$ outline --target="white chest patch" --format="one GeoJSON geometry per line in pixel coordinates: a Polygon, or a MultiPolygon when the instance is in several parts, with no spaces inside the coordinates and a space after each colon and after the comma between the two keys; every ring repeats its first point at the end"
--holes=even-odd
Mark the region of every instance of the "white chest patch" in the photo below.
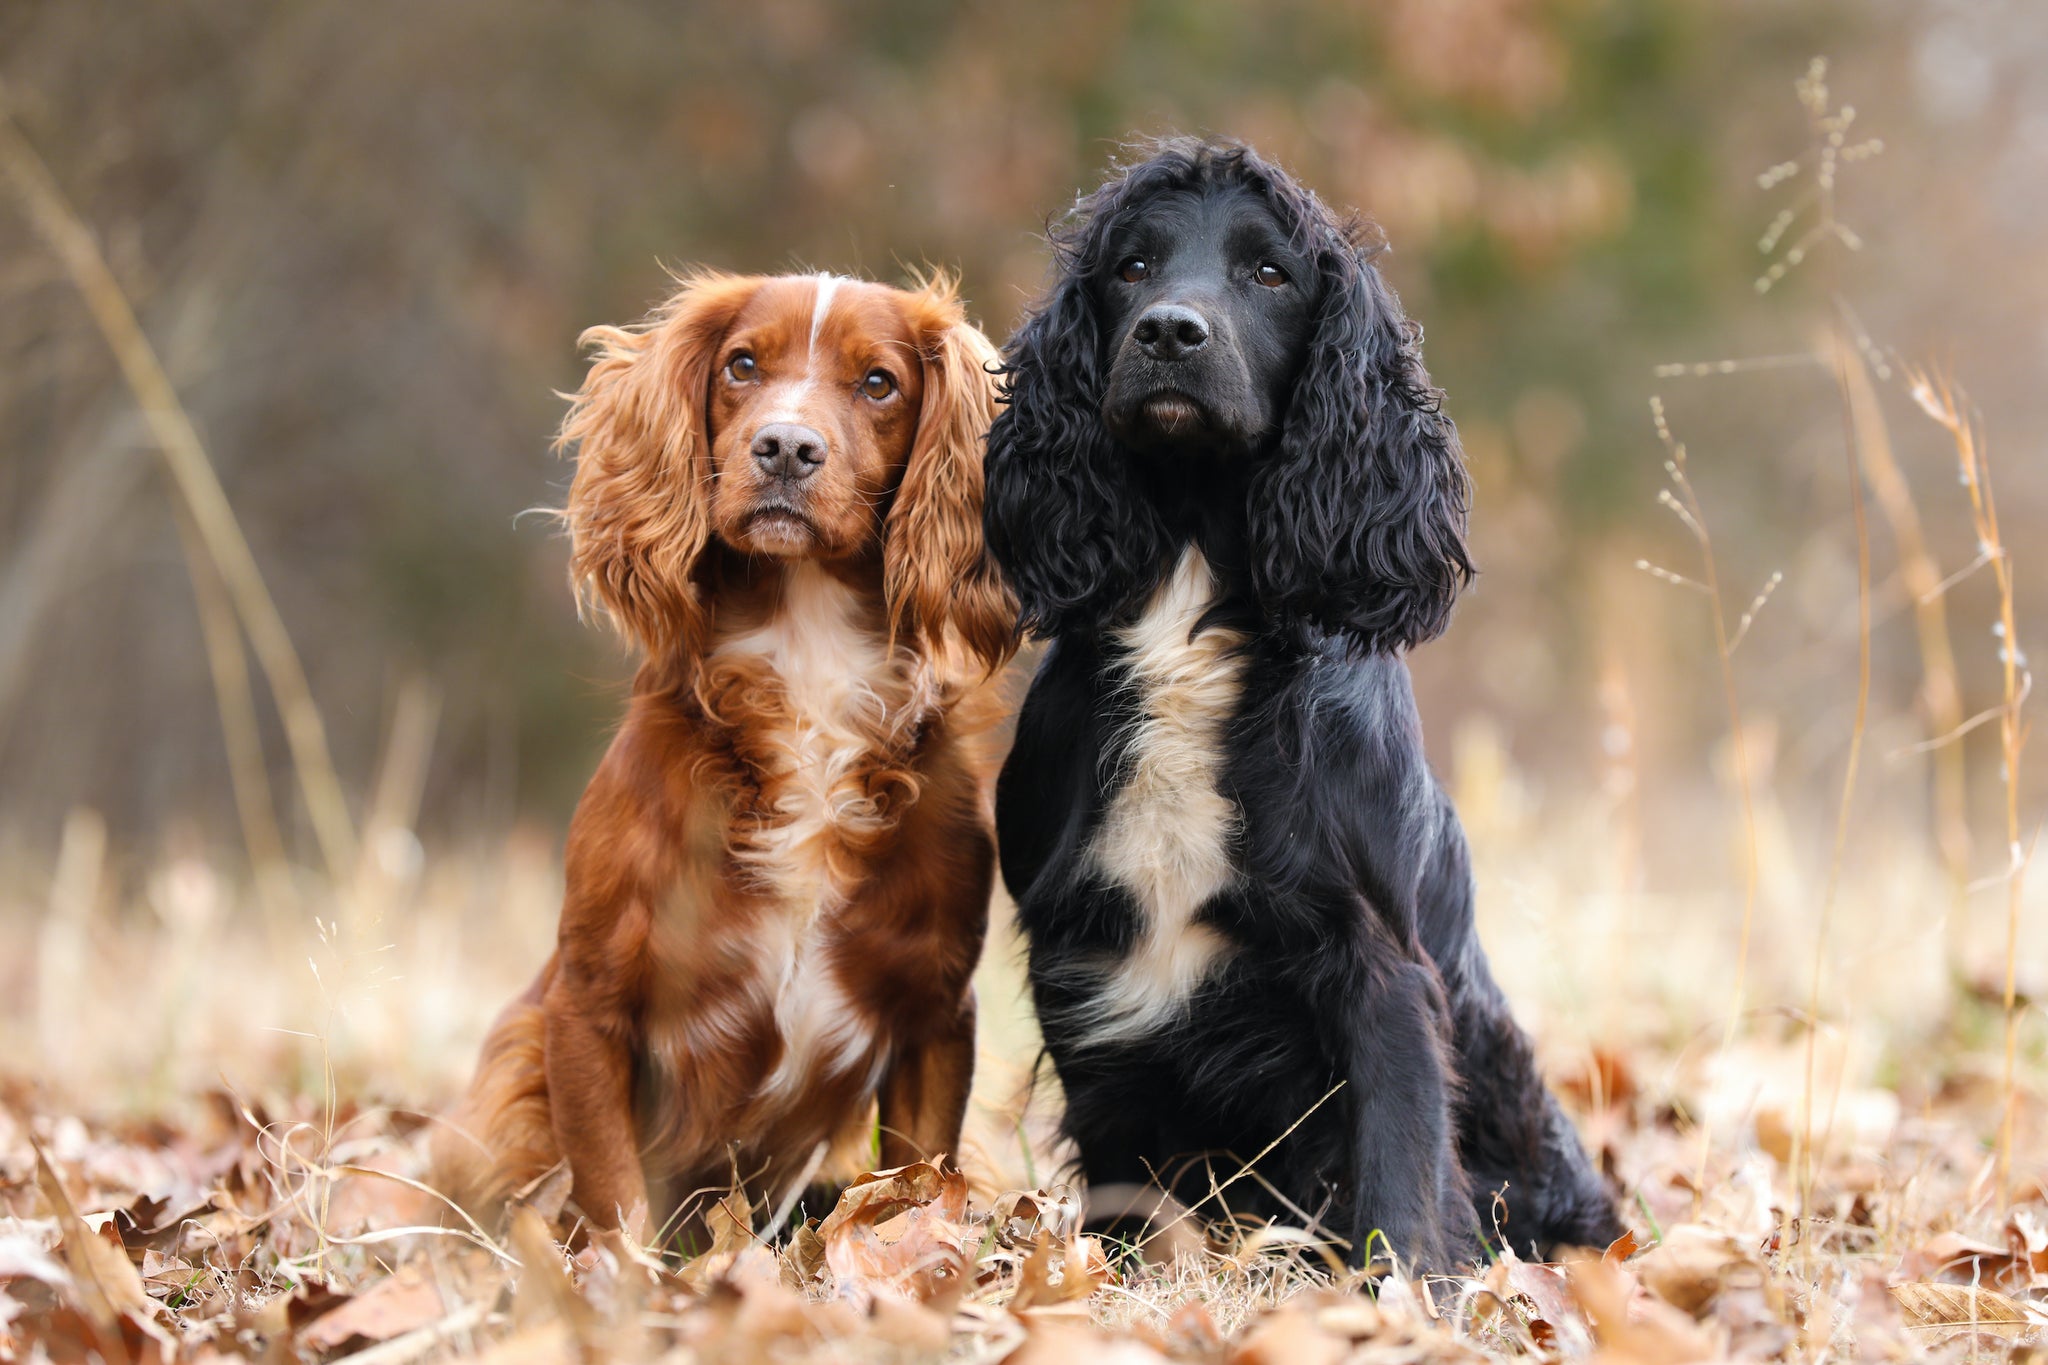
{"type": "Polygon", "coordinates": [[[1222,935],[1194,920],[1199,907],[1232,881],[1230,846],[1238,822],[1234,805],[1217,790],[1226,728],[1241,695],[1243,661],[1234,652],[1243,638],[1236,632],[1212,627],[1191,638],[1195,624],[1212,602],[1216,585],[1200,551],[1190,547],[1172,577],[1158,589],[1140,620],[1116,634],[1128,654],[1125,685],[1133,692],[1139,717],[1123,739],[1123,780],[1088,851],[1099,873],[1134,897],[1142,917],[1139,941],[1129,955],[1115,964],[1100,994],[1088,1037],[1097,1043],[1141,1035],[1177,1012],[1228,947],[1222,935]]]}
{"type": "Polygon", "coordinates": [[[763,747],[759,778],[771,803],[760,828],[747,832],[737,852],[786,914],[757,928],[759,987],[773,999],[777,1026],[785,1044],[783,1058],[762,1088],[769,1092],[792,1089],[820,1068],[838,1073],[860,1064],[873,1048],[872,1026],[852,1005],[828,961],[832,914],[854,888],[843,844],[872,830],[886,816],[866,790],[863,774],[874,739],[907,689],[889,658],[886,642],[863,626],[855,592],[813,564],[791,566],[781,607],[767,625],[720,642],[718,654],[756,656],[778,675],[784,699],[779,725],[763,747]]]}

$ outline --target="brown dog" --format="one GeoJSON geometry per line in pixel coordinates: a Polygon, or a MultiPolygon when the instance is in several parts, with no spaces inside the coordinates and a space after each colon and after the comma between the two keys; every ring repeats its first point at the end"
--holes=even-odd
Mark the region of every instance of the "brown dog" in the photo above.
{"type": "Polygon", "coordinates": [[[592,329],[597,355],[562,429],[579,454],[568,510],[574,579],[645,652],[626,717],[570,824],[558,947],[535,982],[493,1025],[468,1097],[435,1143],[442,1190],[480,1214],[566,1160],[577,1210],[598,1224],[645,1232],[741,1175],[758,1198],[776,1199],[817,1170],[825,1152],[865,1150],[878,1097],[883,1164],[956,1151],[973,1064],[975,1010],[970,978],[982,945],[993,867],[987,730],[1000,702],[988,680],[1012,650],[1014,606],[983,554],[981,455],[994,406],[992,351],[943,280],[913,292],[828,276],[751,277],[697,274],[642,327],[592,329]]]}

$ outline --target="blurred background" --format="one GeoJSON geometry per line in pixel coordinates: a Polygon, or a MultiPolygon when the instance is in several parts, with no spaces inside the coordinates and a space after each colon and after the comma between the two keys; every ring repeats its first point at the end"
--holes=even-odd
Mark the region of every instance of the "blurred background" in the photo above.
{"type": "MultiPolygon", "coordinates": [[[[573,612],[555,523],[569,469],[548,450],[586,325],[633,320],[665,294],[664,265],[835,269],[893,281],[925,263],[958,268],[978,319],[1000,338],[1045,283],[1044,224],[1097,182],[1125,137],[1176,130],[1241,136],[1386,232],[1386,271],[1417,318],[1475,472],[1478,580],[1447,636],[1414,659],[1432,750],[1479,844],[1486,932],[1518,998],[1556,1047],[1635,1028],[1678,1038],[1729,1006],[1741,933],[1745,843],[1734,774],[1750,771],[1760,872],[1749,1008],[1804,999],[1856,703],[1858,561],[1829,320],[1843,317],[1871,494],[1872,672],[1868,722],[1823,987],[1844,1025],[1873,1011],[1926,1032],[2003,959],[2008,856],[1997,724],[1935,752],[1914,747],[1999,701],[1994,575],[1979,570],[1942,597],[1944,643],[1916,593],[1980,557],[1952,442],[1907,395],[1901,359],[1948,368],[1983,413],[2025,641],[2048,614],[2048,383],[2048,12],[2029,0],[1373,0],[1369,3],[628,3],[297,4],[11,0],[0,8],[0,75],[10,116],[101,246],[198,429],[303,663],[363,853],[354,873],[323,859],[273,697],[245,662],[275,847],[233,779],[218,683],[173,491],[133,397],[63,263],[0,192],[0,945],[0,1038],[35,1041],[47,1071],[172,1087],[211,1079],[226,1048],[330,1027],[354,990],[364,1076],[400,1095],[444,1093],[495,1005],[537,964],[551,936],[561,828],[614,722],[632,661],[573,612]],[[1785,579],[1733,656],[1748,763],[1736,764],[1707,602],[1636,568],[1641,559],[1699,578],[1698,547],[1667,509],[1652,394],[1684,442],[1725,583],[1729,627],[1775,571],[1785,579]],[[1765,292],[1756,284],[1814,222],[1812,166],[1776,185],[1758,178],[1813,143],[1794,84],[1824,52],[1831,96],[1884,151],[1840,168],[1838,214],[1861,249],[1822,239],[1765,292]],[[84,1006],[156,1021],[102,1047],[69,1023],[84,1006]],[[1801,218],[1759,251],[1781,209],[1801,218]]],[[[996,992],[990,1046],[1029,1058],[1015,986],[996,992]]],[[[2048,760],[2022,769],[2021,811],[2044,809],[2048,760]]],[[[2048,951],[2031,907],[2023,962],[2048,951]]]]}

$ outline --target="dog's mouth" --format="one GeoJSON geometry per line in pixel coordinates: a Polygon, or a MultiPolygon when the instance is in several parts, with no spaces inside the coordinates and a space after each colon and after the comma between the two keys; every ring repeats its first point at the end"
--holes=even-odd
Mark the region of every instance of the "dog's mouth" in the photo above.
{"type": "Polygon", "coordinates": [[[791,553],[809,548],[817,539],[817,528],[805,515],[789,505],[777,502],[759,506],[747,514],[741,528],[747,539],[758,549],[770,553],[791,553]]]}

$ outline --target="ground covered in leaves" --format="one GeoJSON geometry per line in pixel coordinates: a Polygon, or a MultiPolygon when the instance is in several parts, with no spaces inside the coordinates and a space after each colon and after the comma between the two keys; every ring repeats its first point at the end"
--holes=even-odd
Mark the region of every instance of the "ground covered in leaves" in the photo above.
{"type": "MultiPolygon", "coordinates": [[[[693,1258],[654,1254],[614,1236],[570,1237],[544,1191],[501,1232],[446,1224],[416,1180],[425,1130],[418,1116],[301,1100],[267,1109],[224,1091],[171,1106],[163,1118],[94,1123],[51,1110],[38,1090],[17,1086],[0,1103],[0,1360],[403,1362],[472,1355],[515,1361],[609,1358],[703,1361],[1322,1362],[1782,1360],[2042,1358],[2048,1337],[2048,1199],[2037,1147],[2002,1166],[1993,1143],[2005,1100],[1995,1085],[1967,1067],[1881,1092],[1820,1095],[1811,1171],[1798,1148],[1804,1115],[1757,1086],[1740,1132],[1703,1142],[1681,1068],[1601,1054],[1561,1083],[1626,1200],[1630,1235],[1554,1265],[1502,1259],[1461,1276],[1363,1281],[1298,1229],[1174,1230],[1137,1262],[1076,1233],[1077,1195],[1065,1187],[1001,1191],[924,1164],[865,1176],[821,1219],[794,1213],[772,1238],[761,1231],[779,1213],[729,1201],[711,1215],[712,1247],[693,1258]]],[[[2040,1132],[2039,1104],[2022,1094],[2015,1132],[2040,1132]]]]}

